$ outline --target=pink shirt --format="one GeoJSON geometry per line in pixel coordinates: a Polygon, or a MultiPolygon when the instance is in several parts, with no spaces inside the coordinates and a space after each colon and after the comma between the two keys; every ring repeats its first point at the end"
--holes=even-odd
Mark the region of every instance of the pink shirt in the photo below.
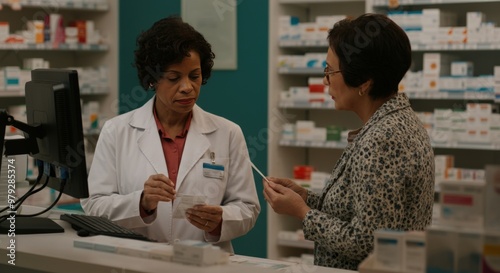
{"type": "Polygon", "coordinates": [[[161,140],[162,148],[168,171],[168,177],[175,185],[176,183],[179,167],[181,161],[183,150],[185,144],[186,138],[191,121],[192,117],[192,112],[190,113],[187,121],[183,130],[180,135],[173,137],[168,135],[158,117],[154,107],[153,110],[155,120],[161,140]]]}

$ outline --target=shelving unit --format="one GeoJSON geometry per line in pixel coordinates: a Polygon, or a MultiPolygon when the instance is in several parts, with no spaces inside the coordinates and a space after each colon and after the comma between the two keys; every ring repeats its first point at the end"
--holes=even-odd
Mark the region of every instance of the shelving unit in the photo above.
{"type": "MultiPolygon", "coordinates": [[[[486,0],[402,0],[396,1],[400,6],[390,8],[388,0],[367,0],[367,12],[387,13],[390,9],[405,10],[420,10],[424,8],[436,8],[457,14],[458,26],[466,26],[466,11],[478,11],[486,14],[487,21],[500,23],[500,1],[486,0]]],[[[423,53],[430,52],[447,53],[458,57],[462,61],[472,61],[474,65],[474,76],[492,74],[495,65],[500,65],[500,43],[490,43],[474,44],[467,43],[463,44],[412,44],[414,63],[412,70],[419,70],[422,66],[423,53]]],[[[462,143],[452,142],[450,143],[433,143],[436,155],[443,154],[450,154],[455,156],[455,166],[461,168],[474,168],[483,169],[486,164],[500,164],[500,145],[496,143],[462,143]]],[[[414,111],[431,111],[435,108],[464,109],[467,102],[490,103],[499,106],[499,101],[494,94],[487,92],[428,92],[424,90],[420,92],[408,92],[414,111]]]]}
{"type": "Polygon", "coordinates": [[[290,109],[331,109],[331,110],[335,109],[333,101],[317,102],[296,102],[280,101],[278,106],[279,108],[290,109]]]}
{"type": "MultiPolygon", "coordinates": [[[[7,21],[10,25],[10,33],[23,29],[26,20],[42,20],[46,14],[55,13],[61,13],[65,23],[75,19],[90,20],[95,21],[95,28],[100,31],[104,42],[100,44],[60,44],[54,47],[51,43],[33,44],[10,44],[0,43],[0,54],[1,66],[22,66],[22,59],[40,57],[50,61],[50,68],[91,67],[104,66],[108,68],[108,78],[109,84],[108,88],[85,86],[81,87],[82,100],[99,100],[102,118],[111,118],[117,114],[118,90],[118,0],[92,0],[88,1],[76,0],[0,0],[2,7],[0,11],[1,21],[7,21]]],[[[22,90],[7,90],[0,89],[0,108],[5,108],[12,105],[24,104],[24,96],[22,90]]]]}
{"type": "Polygon", "coordinates": [[[108,45],[94,44],[61,44],[54,46],[51,44],[43,43],[45,44],[38,44],[24,43],[22,44],[0,44],[0,50],[20,50],[24,51],[27,50],[40,51],[44,50],[65,51],[65,50],[72,51],[108,51],[108,45]]]}
{"type": "MultiPolygon", "coordinates": [[[[308,76],[322,77],[321,69],[286,68],[278,67],[277,56],[284,55],[302,55],[308,52],[325,52],[328,46],[327,41],[308,40],[278,41],[278,17],[282,15],[291,15],[299,17],[301,22],[308,22],[318,15],[327,15],[346,14],[355,16],[367,12],[385,13],[390,9],[389,0],[343,1],[319,1],[282,0],[270,2],[269,85],[269,114],[268,121],[270,130],[268,157],[268,175],[280,177],[291,177],[293,165],[307,164],[314,166],[317,171],[330,172],[346,144],[342,142],[293,141],[281,139],[282,124],[299,120],[314,120],[317,125],[334,124],[352,129],[362,126],[357,117],[347,112],[336,111],[334,104],[280,101],[280,91],[286,90],[291,86],[306,86],[308,76]],[[274,110],[278,107],[279,111],[274,110]]],[[[423,54],[429,52],[443,52],[459,56],[461,61],[474,61],[474,76],[493,73],[493,67],[500,64],[500,44],[478,43],[476,44],[439,44],[435,45],[413,44],[413,71],[421,70],[423,54]]],[[[436,154],[454,154],[456,167],[482,169],[487,164],[500,164],[500,143],[493,143],[433,142],[436,154]]],[[[455,109],[459,107],[465,108],[466,102],[490,103],[498,106],[500,99],[490,92],[431,92],[423,90],[418,92],[407,92],[415,111],[431,111],[436,108],[446,108],[455,109]]],[[[485,13],[488,20],[500,24],[500,1],[484,0],[399,0],[390,3],[399,2],[398,10],[413,10],[427,8],[438,8],[458,14],[458,25],[465,25],[465,11],[480,11],[485,13]]],[[[284,242],[276,236],[280,230],[294,231],[301,228],[300,222],[290,217],[276,214],[268,206],[268,257],[275,259],[290,256],[297,256],[310,250],[304,246],[297,248],[297,242],[284,242]]]]}
{"type": "Polygon", "coordinates": [[[11,0],[0,0],[0,4],[9,6],[13,6],[18,5],[22,8],[29,8],[52,7],[56,7],[62,9],[90,10],[108,11],[110,5],[107,1],[93,0],[87,1],[79,0],[81,1],[73,0],[19,0],[15,1],[11,0]]]}
{"type": "MultiPolygon", "coordinates": [[[[279,41],[278,37],[279,17],[285,15],[292,15],[298,17],[301,22],[313,22],[316,16],[335,15],[342,15],[357,16],[365,12],[365,1],[355,0],[281,0],[277,1],[269,1],[269,22],[270,26],[269,57],[269,96],[268,115],[269,131],[268,160],[268,174],[277,177],[293,177],[293,166],[306,164],[314,166],[316,170],[330,173],[346,144],[341,142],[302,142],[281,140],[281,132],[283,123],[293,123],[297,120],[314,120],[318,128],[333,124],[353,129],[360,127],[361,123],[355,115],[349,112],[335,111],[333,101],[328,101],[324,103],[293,103],[280,101],[280,92],[288,89],[292,86],[307,86],[307,77],[323,77],[323,68],[278,68],[278,55],[302,55],[308,52],[321,53],[326,53],[328,45],[325,35],[324,40],[307,41],[279,41]]],[[[301,228],[301,222],[288,216],[278,215],[268,206],[267,228],[268,232],[267,245],[268,258],[277,259],[292,256],[299,256],[303,253],[312,253],[313,242],[291,241],[278,240],[278,234],[280,230],[293,231],[301,228]]]]}
{"type": "Polygon", "coordinates": [[[316,141],[307,141],[285,140],[281,139],[279,143],[280,146],[298,147],[313,148],[320,148],[339,149],[343,149],[347,146],[347,142],[337,141],[328,141],[324,142],[316,141]]]}
{"type": "MultiPolygon", "coordinates": [[[[72,20],[93,20],[95,24],[95,29],[100,31],[103,42],[99,44],[60,44],[55,46],[50,43],[32,44],[10,44],[0,43],[0,67],[13,66],[23,67],[23,58],[42,58],[49,61],[51,68],[62,68],[79,67],[86,68],[107,67],[108,86],[91,86],[80,83],[80,90],[81,98],[84,103],[88,101],[98,101],[100,105],[99,119],[104,120],[116,116],[118,112],[118,28],[118,18],[119,4],[118,0],[4,0],[0,0],[1,7],[0,12],[0,21],[9,21],[10,33],[23,29],[26,21],[31,20],[42,20],[46,14],[59,13],[63,16],[65,24],[72,20]]],[[[4,90],[0,87],[0,108],[6,108],[17,105],[23,105],[25,102],[23,90],[4,90]]],[[[87,151],[93,151],[97,141],[99,129],[84,132],[87,151]]],[[[77,200],[67,197],[62,202],[79,202],[77,200]]],[[[91,157],[87,156],[87,166],[90,166],[91,157]]],[[[45,193],[49,192],[48,188],[45,193]]]]}

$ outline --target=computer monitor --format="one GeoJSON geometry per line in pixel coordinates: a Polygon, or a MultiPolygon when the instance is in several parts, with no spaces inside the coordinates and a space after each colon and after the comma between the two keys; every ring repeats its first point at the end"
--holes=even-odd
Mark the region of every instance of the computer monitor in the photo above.
{"type": "MultiPolygon", "coordinates": [[[[76,198],[88,198],[87,170],[86,164],[78,76],[77,71],[73,70],[53,69],[36,69],[31,71],[31,81],[27,82],[25,88],[25,93],[27,124],[15,121],[2,110],[0,114],[0,140],[3,142],[5,125],[13,125],[22,130],[25,134],[24,142],[11,140],[5,142],[5,154],[9,155],[27,153],[36,159],[43,162],[44,167],[43,172],[48,179],[48,186],[59,191],[64,181],[64,187],[62,192],[76,198]]],[[[62,228],[53,222],[46,222],[50,219],[41,218],[16,217],[16,230],[17,234],[63,232],[62,228]]],[[[5,220],[0,226],[0,233],[5,233],[8,224],[5,220]]]]}
{"type": "MultiPolygon", "coordinates": [[[[32,126],[41,125],[45,136],[36,139],[38,146],[38,153],[30,155],[34,158],[51,164],[52,167],[64,167],[68,169],[69,175],[63,192],[76,198],[88,198],[87,169],[86,165],[79,86],[77,70],[49,69],[36,69],[31,71],[31,81],[26,83],[25,92],[27,123],[32,126]]],[[[48,186],[59,191],[61,180],[55,177],[53,169],[51,173],[48,186]]]]}

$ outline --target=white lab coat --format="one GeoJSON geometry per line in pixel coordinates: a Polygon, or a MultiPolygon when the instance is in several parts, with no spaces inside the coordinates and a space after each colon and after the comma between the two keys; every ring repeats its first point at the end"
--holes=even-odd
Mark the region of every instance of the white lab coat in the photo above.
{"type": "Polygon", "coordinates": [[[90,195],[88,199],[82,199],[81,203],[86,213],[90,215],[104,216],[122,225],[159,241],[172,243],[178,240],[192,239],[211,242],[229,252],[233,252],[230,240],[245,234],[255,225],[260,208],[247,148],[243,134],[239,126],[225,119],[206,112],[195,104],[193,114],[178,172],[176,187],[177,194],[202,195],[207,196],[207,203],[211,205],[221,205],[223,210],[223,224],[220,236],[213,236],[193,226],[185,219],[173,219],[172,214],[178,202],[160,202],[155,214],[144,219],[140,217],[140,198],[145,182],[150,175],[162,173],[168,176],[167,166],[164,157],[158,131],[153,114],[154,97],[142,107],[109,120],[104,125],[100,134],[88,179],[90,195]],[[224,177],[220,179],[203,176],[202,163],[211,163],[210,152],[215,152],[215,164],[224,165],[224,177]]]}

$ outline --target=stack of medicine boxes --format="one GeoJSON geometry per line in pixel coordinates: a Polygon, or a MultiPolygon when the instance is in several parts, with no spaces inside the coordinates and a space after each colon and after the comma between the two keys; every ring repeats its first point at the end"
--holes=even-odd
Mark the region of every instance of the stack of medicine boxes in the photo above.
{"type": "Polygon", "coordinates": [[[500,273],[500,165],[488,165],[485,169],[485,181],[441,181],[441,192],[440,196],[441,210],[441,217],[438,224],[434,224],[427,228],[425,232],[411,231],[404,232],[385,230],[377,230],[374,235],[375,239],[374,254],[375,261],[374,266],[379,272],[428,273],[500,273]]]}

